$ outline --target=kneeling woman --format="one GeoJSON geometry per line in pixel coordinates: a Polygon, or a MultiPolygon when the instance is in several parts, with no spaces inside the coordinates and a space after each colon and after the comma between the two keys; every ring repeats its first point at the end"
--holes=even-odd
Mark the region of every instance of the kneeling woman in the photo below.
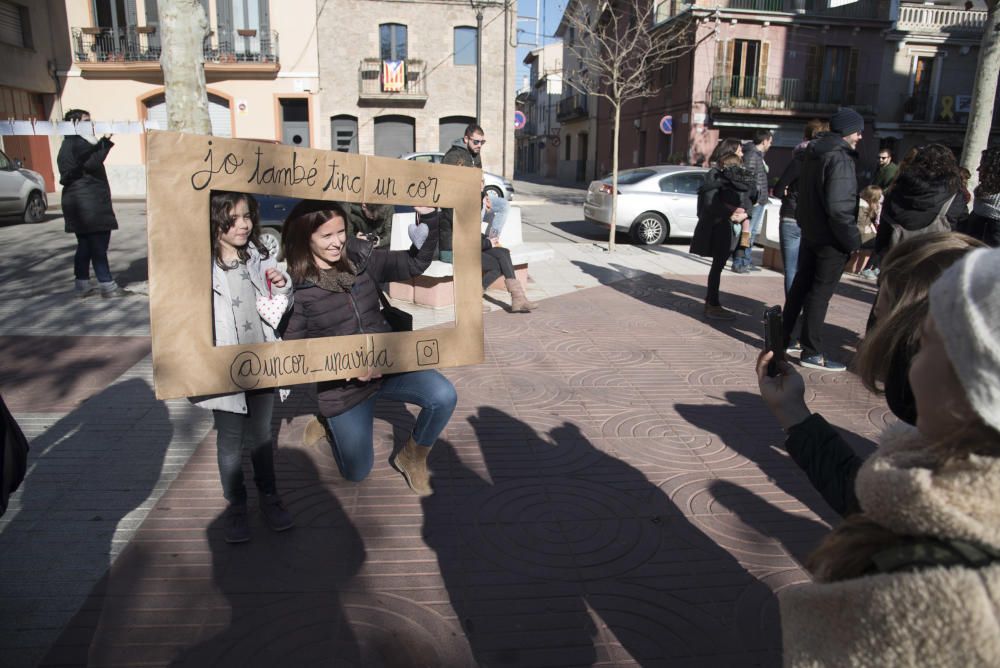
{"type": "MultiPolygon", "coordinates": [[[[418,208],[418,217],[431,228],[427,241],[419,250],[391,251],[374,248],[371,241],[348,237],[346,230],[347,213],[340,203],[303,201],[293,209],[283,227],[284,253],[297,294],[284,336],[288,340],[393,331],[381,313],[378,291],[380,283],[405,280],[423,273],[431,263],[436,248],[437,216],[433,209],[418,208]]],[[[457,398],[453,384],[434,369],[385,375],[369,370],[363,375],[351,379],[322,382],[317,385],[318,409],[329,427],[335,458],[344,478],[361,482],[373,468],[373,425],[375,404],[378,398],[417,404],[421,409],[408,442],[395,456],[394,464],[413,491],[423,496],[431,492],[426,462],[429,451],[453,413],[457,398]]]]}

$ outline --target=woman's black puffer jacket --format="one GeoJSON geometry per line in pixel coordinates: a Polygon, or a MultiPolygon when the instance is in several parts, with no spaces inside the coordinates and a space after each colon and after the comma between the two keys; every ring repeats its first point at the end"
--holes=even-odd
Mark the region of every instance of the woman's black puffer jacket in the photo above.
{"type": "MultiPolygon", "coordinates": [[[[382,315],[378,291],[380,283],[405,280],[423,273],[431,264],[437,246],[438,230],[438,214],[419,217],[430,228],[427,240],[419,250],[395,251],[371,248],[371,242],[349,237],[347,244],[347,257],[356,269],[356,279],[351,287],[342,292],[328,290],[310,281],[295,285],[293,309],[282,335],[285,340],[317,338],[365,333],[384,333],[393,331],[382,315]]],[[[320,413],[325,417],[339,415],[370,397],[380,386],[380,379],[364,382],[354,379],[319,382],[316,386],[320,413]]]]}

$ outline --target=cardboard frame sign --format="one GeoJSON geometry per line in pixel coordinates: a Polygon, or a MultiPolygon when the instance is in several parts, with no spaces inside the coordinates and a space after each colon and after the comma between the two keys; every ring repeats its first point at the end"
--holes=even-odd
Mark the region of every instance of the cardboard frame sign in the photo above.
{"type": "Polygon", "coordinates": [[[217,394],[359,376],[359,364],[387,373],[482,363],[483,355],[480,236],[481,170],[197,135],[152,131],[147,138],[147,193],[150,307],[155,394],[160,399],[217,394]],[[456,319],[454,328],[366,334],[233,346],[214,346],[213,334],[212,260],[209,227],[210,196],[213,190],[346,202],[388,203],[454,208],[453,234],[456,319]]]}

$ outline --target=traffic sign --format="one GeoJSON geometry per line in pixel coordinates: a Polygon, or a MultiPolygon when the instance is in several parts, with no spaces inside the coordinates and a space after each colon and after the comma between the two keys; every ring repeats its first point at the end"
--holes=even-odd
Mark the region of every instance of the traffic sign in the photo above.
{"type": "Polygon", "coordinates": [[[667,135],[672,135],[672,115],[667,115],[660,119],[659,126],[661,132],[667,135]]]}
{"type": "Polygon", "coordinates": [[[520,111],[514,111],[514,129],[521,129],[525,126],[526,122],[526,118],[524,113],[520,111]]]}

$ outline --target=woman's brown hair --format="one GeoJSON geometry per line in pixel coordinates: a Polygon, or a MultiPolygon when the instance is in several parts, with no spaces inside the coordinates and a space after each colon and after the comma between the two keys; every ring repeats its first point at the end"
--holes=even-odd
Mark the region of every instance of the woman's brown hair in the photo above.
{"type": "Polygon", "coordinates": [[[270,254],[259,238],[259,208],[256,200],[252,195],[226,191],[214,191],[211,196],[210,203],[210,230],[212,241],[212,251],[213,259],[218,266],[223,269],[229,269],[223,263],[221,257],[220,237],[233,226],[232,213],[233,209],[241,200],[246,202],[252,225],[247,245],[236,249],[239,260],[244,263],[249,259],[249,249],[251,245],[255,247],[262,258],[267,258],[270,254]]]}
{"type": "MultiPolygon", "coordinates": [[[[339,202],[329,201],[303,200],[297,204],[289,214],[283,226],[282,239],[285,258],[288,270],[293,282],[297,284],[318,278],[319,272],[310,246],[311,236],[320,226],[334,218],[341,218],[346,226],[348,218],[345,206],[339,202]]],[[[342,270],[351,270],[344,252],[338,264],[342,270]]]]}
{"type": "Polygon", "coordinates": [[[946,269],[973,250],[985,246],[982,242],[963,234],[949,232],[927,234],[906,240],[893,247],[885,257],[880,270],[877,300],[888,306],[889,310],[865,338],[859,349],[855,369],[865,387],[873,393],[881,393],[893,359],[901,349],[907,351],[907,359],[916,353],[920,329],[929,309],[928,296],[931,285],[946,269]]]}

